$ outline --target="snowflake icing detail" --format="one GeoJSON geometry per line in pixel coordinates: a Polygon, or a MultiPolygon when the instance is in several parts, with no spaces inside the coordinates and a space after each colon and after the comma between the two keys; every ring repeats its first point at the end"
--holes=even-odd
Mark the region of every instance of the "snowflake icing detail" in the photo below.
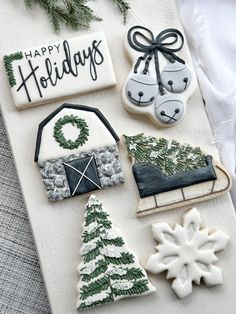
{"type": "Polygon", "coordinates": [[[218,260],[215,253],[225,248],[229,240],[229,236],[220,231],[209,232],[208,228],[204,228],[200,214],[194,207],[183,217],[183,226],[176,224],[173,229],[166,222],[157,223],[152,225],[153,237],[160,243],[156,248],[158,252],[150,256],[145,267],[149,272],[157,274],[167,270],[167,279],[174,279],[172,283],[172,287],[174,291],[180,299],[192,293],[192,281],[199,285],[202,277],[204,283],[208,286],[212,286],[222,284],[223,280],[221,269],[213,264],[218,260]]]}

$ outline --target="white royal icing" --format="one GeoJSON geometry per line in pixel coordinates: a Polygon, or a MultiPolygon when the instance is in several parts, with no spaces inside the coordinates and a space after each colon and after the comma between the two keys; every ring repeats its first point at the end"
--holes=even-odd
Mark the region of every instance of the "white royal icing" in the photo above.
{"type": "Polygon", "coordinates": [[[113,257],[118,258],[122,256],[119,248],[116,247],[111,245],[107,245],[106,247],[102,248],[100,248],[100,253],[105,256],[109,257],[113,257]]]}
{"type": "Polygon", "coordinates": [[[90,305],[98,301],[101,301],[105,299],[109,296],[109,294],[105,292],[101,292],[101,293],[96,294],[87,298],[85,301],[85,302],[86,305],[90,305]]]}
{"type": "MultiPolygon", "coordinates": [[[[15,104],[17,108],[22,108],[54,99],[69,96],[76,94],[86,93],[115,85],[116,81],[111,58],[104,33],[102,32],[97,32],[74,38],[33,48],[20,51],[23,59],[17,60],[13,60],[11,64],[16,85],[12,85],[11,89],[15,104]]],[[[10,57],[10,54],[4,58],[10,57]]]]}
{"type": "Polygon", "coordinates": [[[118,282],[112,283],[112,287],[118,290],[128,290],[132,288],[134,284],[133,283],[133,282],[127,280],[123,280],[118,282]]]}
{"type": "MultiPolygon", "coordinates": [[[[140,264],[137,257],[128,246],[119,229],[115,227],[107,212],[104,208],[99,200],[92,194],[86,206],[85,219],[88,225],[87,227],[83,222],[82,245],[84,247],[90,244],[89,249],[93,247],[98,240],[101,246],[99,250],[96,254],[90,256],[89,260],[82,255],[82,260],[77,269],[80,275],[80,280],[77,286],[79,294],[77,302],[77,306],[79,310],[85,309],[94,306],[104,304],[128,297],[144,295],[156,291],[154,287],[149,281],[145,271],[140,264]],[[97,217],[100,223],[89,223],[90,220],[86,219],[89,215],[96,214],[97,208],[105,214],[102,218],[97,217]],[[100,224],[99,231],[95,238],[87,239],[84,243],[84,236],[90,230],[95,230],[100,224]],[[116,246],[115,241],[113,245],[107,245],[106,239],[115,239],[119,237],[123,239],[123,242],[116,246]],[[107,228],[102,224],[107,221],[107,228]],[[101,291],[99,294],[97,288],[100,286],[101,291]]],[[[85,248],[80,251],[85,252],[85,248]]]]}
{"type": "MultiPolygon", "coordinates": [[[[69,156],[80,151],[85,151],[115,144],[116,142],[114,138],[106,127],[103,123],[94,112],[88,111],[79,110],[70,108],[64,108],[45,125],[43,129],[42,134],[40,150],[38,158],[39,158],[39,161],[43,161],[60,158],[60,157],[69,156]],[[68,115],[68,116],[72,115],[84,120],[87,124],[89,130],[89,134],[88,139],[83,145],[71,150],[60,147],[58,143],[53,136],[55,123],[61,118],[68,115]]],[[[79,131],[76,126],[72,126],[77,135],[79,135],[79,131]]],[[[71,139],[71,135],[66,137],[67,139],[71,139]]],[[[67,125],[70,126],[70,124],[67,125]]]]}
{"type": "Polygon", "coordinates": [[[223,282],[223,276],[220,268],[214,265],[217,260],[215,253],[225,248],[230,238],[224,233],[220,231],[209,232],[208,228],[204,228],[200,214],[194,207],[184,216],[183,225],[176,224],[174,228],[171,228],[168,224],[164,222],[153,224],[152,230],[154,238],[160,243],[157,248],[157,253],[150,256],[145,267],[149,271],[155,274],[157,274],[167,270],[167,279],[174,279],[172,283],[172,287],[178,297],[181,298],[185,297],[192,293],[192,281],[199,285],[202,278],[206,286],[212,286],[224,283],[223,282]]]}

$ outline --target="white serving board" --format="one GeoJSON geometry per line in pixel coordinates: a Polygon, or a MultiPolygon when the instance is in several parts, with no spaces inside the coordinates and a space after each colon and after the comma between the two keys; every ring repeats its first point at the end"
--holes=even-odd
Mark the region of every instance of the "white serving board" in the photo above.
{"type": "MultiPolygon", "coordinates": [[[[1,105],[5,120],[32,229],[53,314],[76,314],[75,304],[77,296],[76,285],[79,278],[76,268],[80,260],[79,250],[81,243],[81,225],[87,196],[78,197],[53,204],[48,203],[39,171],[33,160],[37,128],[38,123],[63,102],[63,100],[21,111],[16,112],[1,59],[0,67],[1,86],[0,87],[1,105]]],[[[157,1],[153,0],[145,1],[133,0],[131,12],[126,27],[122,23],[122,18],[111,1],[97,0],[90,3],[103,18],[103,22],[94,22],[90,31],[105,31],[112,56],[118,84],[115,88],[73,98],[66,101],[94,106],[100,108],[120,136],[122,133],[131,134],[142,132],[159,136],[175,136],[179,140],[202,146],[206,150],[213,155],[217,154],[199,90],[188,104],[186,117],[178,126],[168,129],[158,129],[145,118],[128,114],[123,107],[120,97],[120,90],[130,70],[130,66],[124,55],[123,40],[125,34],[131,25],[142,23],[151,28],[180,27],[174,0],[157,1]]],[[[149,276],[157,289],[157,292],[143,297],[124,300],[89,311],[86,313],[121,314],[161,313],[176,314],[200,313],[205,314],[235,313],[236,303],[235,293],[236,283],[235,261],[236,257],[236,221],[233,207],[229,195],[225,196],[196,205],[208,225],[217,227],[231,236],[231,241],[226,250],[218,255],[221,259],[216,263],[223,268],[224,285],[209,289],[204,286],[195,287],[191,296],[183,300],[178,300],[164,276],[149,276]]],[[[150,224],[157,221],[179,222],[185,209],[181,208],[141,218],[136,218],[135,211],[138,204],[138,192],[132,174],[130,162],[125,151],[125,145],[121,143],[121,155],[126,181],[124,185],[97,192],[96,193],[110,213],[114,221],[126,236],[130,246],[138,255],[142,266],[153,251],[155,243],[152,238],[150,224]]],[[[75,32],[64,29],[59,37],[54,34],[44,13],[38,8],[28,13],[24,7],[24,1],[8,1],[0,2],[1,19],[0,24],[0,50],[1,58],[8,52],[23,48],[31,47],[88,33],[85,31],[75,32]]],[[[186,49],[183,54],[184,59],[190,58],[186,49]]]]}

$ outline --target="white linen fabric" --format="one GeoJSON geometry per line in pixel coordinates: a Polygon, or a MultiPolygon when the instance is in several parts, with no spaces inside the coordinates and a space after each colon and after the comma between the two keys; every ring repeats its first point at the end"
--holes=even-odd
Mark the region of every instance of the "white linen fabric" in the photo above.
{"type": "Polygon", "coordinates": [[[236,110],[236,64],[235,60],[236,52],[236,38],[235,34],[236,24],[235,14],[236,10],[236,1],[232,0],[210,0],[206,1],[200,0],[177,0],[180,15],[188,41],[193,61],[203,97],[205,101],[207,113],[210,121],[215,140],[219,150],[222,161],[231,174],[233,181],[233,186],[231,192],[232,199],[236,208],[236,182],[235,165],[236,161],[235,154],[235,146],[236,124],[235,120],[236,110]]]}

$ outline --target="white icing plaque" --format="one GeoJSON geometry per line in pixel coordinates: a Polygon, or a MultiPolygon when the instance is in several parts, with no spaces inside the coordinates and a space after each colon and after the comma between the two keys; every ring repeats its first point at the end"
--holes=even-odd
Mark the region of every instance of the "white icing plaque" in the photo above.
{"type": "Polygon", "coordinates": [[[113,86],[116,82],[114,71],[111,58],[104,33],[102,32],[96,32],[88,35],[41,46],[16,52],[5,56],[4,59],[5,67],[15,104],[18,109],[22,109],[26,107],[55,99],[72,95],[85,93],[113,86]]]}

